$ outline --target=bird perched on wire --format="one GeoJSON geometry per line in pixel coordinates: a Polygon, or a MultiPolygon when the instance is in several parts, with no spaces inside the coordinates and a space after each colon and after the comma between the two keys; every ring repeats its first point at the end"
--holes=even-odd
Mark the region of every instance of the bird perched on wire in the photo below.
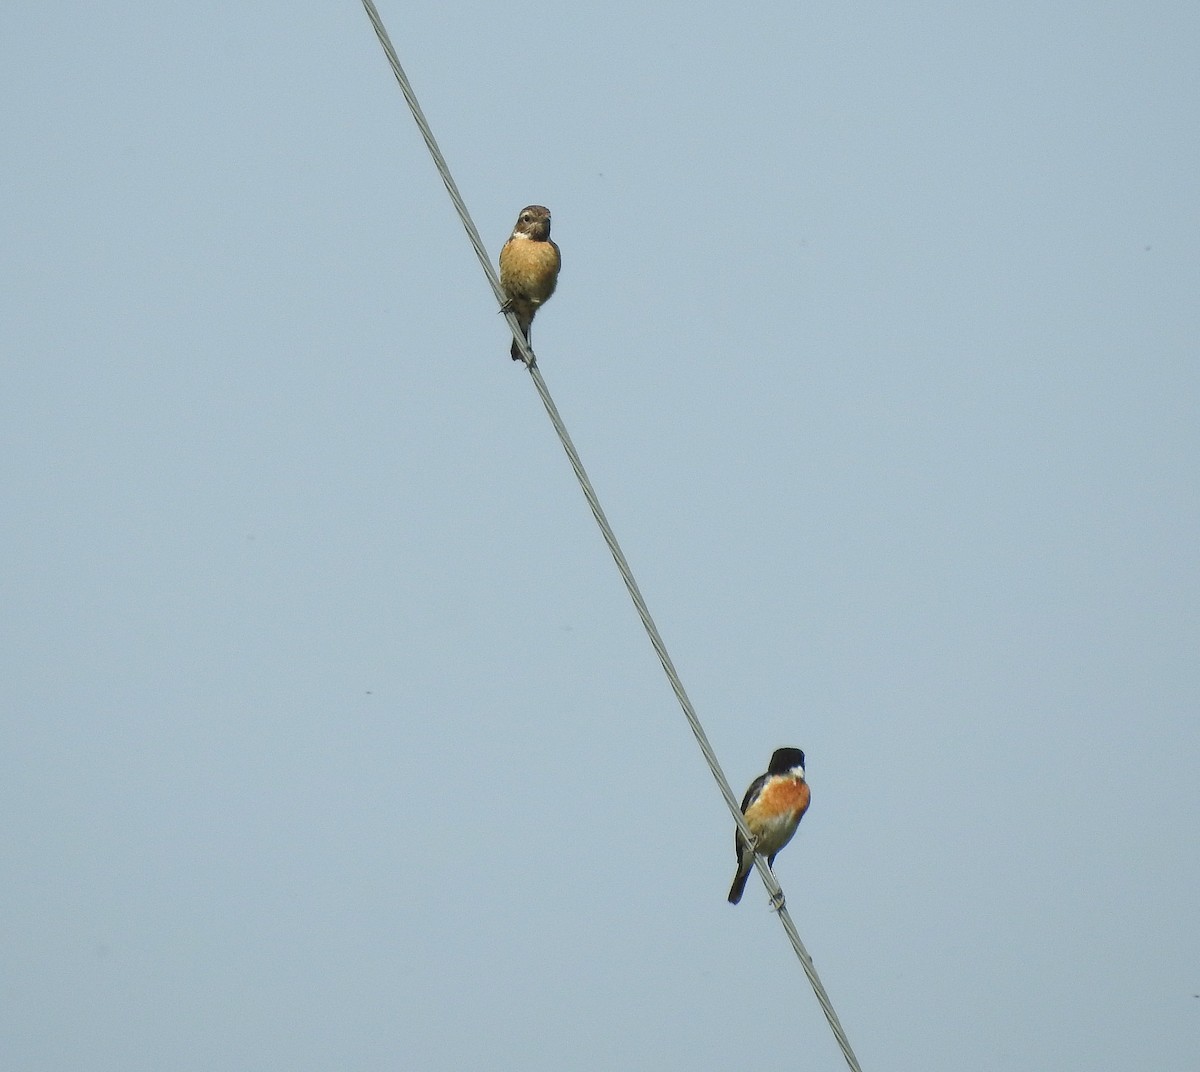
{"type": "Polygon", "coordinates": [[[739,830],[735,834],[735,849],[738,861],[736,874],[728,895],[728,903],[738,904],[742,898],[747,880],[754,867],[754,853],[767,857],[768,868],[772,867],[776,855],[792,838],[810,802],[810,791],[805,778],[805,755],[800,749],[786,747],[775,750],[771,758],[767,772],[754,780],[743,798],[741,809],[750,830],[757,840],[754,851],[750,851],[739,830]]]}
{"type": "MultiPolygon", "coordinates": [[[[530,340],[530,327],[537,310],[554,293],[561,264],[560,248],[550,239],[551,213],[545,206],[532,205],[522,209],[512,233],[499,254],[500,282],[507,299],[502,311],[512,311],[516,316],[526,342],[530,340]]],[[[510,353],[513,360],[522,360],[522,354],[514,338],[510,353]]]]}

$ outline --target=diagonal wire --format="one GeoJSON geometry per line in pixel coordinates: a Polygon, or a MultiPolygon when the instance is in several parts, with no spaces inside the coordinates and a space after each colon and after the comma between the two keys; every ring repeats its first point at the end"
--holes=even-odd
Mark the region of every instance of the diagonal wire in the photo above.
{"type": "MultiPolygon", "coordinates": [[[[640,618],[696,740],[743,837],[750,843],[754,841],[732,791],[655,624],[628,564],[538,367],[534,364],[528,370],[571,464],[589,506],[606,542],[640,618]]],[[[824,1014],[852,1072],[861,1072],[860,1066],[807,950],[787,910],[782,889],[764,859],[756,853],[754,861],[778,911],[781,923],[808,978],[824,1014]]]]}
{"type": "Polygon", "coordinates": [[[402,67],[379,14],[372,0],[362,0],[363,6],[408,105],[484,272],[516,338],[527,365],[532,367],[536,360],[525,339],[514,314],[505,307],[506,298],[481,238],[416,97],[410,82],[402,67]]]}
{"type": "MultiPolygon", "coordinates": [[[[585,469],[514,315],[506,310],[507,318],[536,388],[643,625],[687,721],[739,831],[749,844],[755,841],[661,637],[585,469]]],[[[502,308],[506,298],[474,223],[461,196],[372,0],[362,0],[363,6],[484,271],[502,308]]],[[[756,854],[753,859],[791,944],[807,976],[851,1072],[862,1071],[813,963],[786,908],[782,889],[764,859],[756,854]]]]}

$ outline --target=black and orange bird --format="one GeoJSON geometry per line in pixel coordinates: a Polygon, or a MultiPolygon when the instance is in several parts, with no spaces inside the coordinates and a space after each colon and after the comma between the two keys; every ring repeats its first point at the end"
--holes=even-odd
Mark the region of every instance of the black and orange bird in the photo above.
{"type": "MultiPolygon", "coordinates": [[[[550,239],[551,213],[545,206],[531,205],[522,209],[510,237],[502,248],[499,256],[500,282],[507,299],[502,311],[512,311],[516,316],[525,339],[529,343],[531,325],[538,308],[551,297],[555,290],[561,265],[561,256],[558,246],[550,239]]],[[[510,353],[513,360],[522,360],[522,354],[514,338],[510,353]]]]}
{"type": "Polygon", "coordinates": [[[805,778],[805,756],[801,749],[786,747],[775,750],[772,756],[766,773],[755,779],[748,789],[741,804],[741,809],[750,830],[757,840],[754,851],[750,850],[739,831],[735,832],[735,849],[738,861],[736,874],[728,895],[728,903],[737,905],[742,898],[747,880],[754,867],[754,853],[767,857],[767,865],[771,868],[778,852],[789,843],[810,803],[810,791],[805,778]]]}

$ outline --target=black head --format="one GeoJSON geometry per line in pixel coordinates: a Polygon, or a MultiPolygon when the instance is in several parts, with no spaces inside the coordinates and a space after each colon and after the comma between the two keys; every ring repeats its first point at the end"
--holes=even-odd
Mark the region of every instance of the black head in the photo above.
{"type": "Polygon", "coordinates": [[[768,769],[768,774],[774,775],[785,774],[797,768],[803,773],[805,762],[805,756],[803,751],[797,748],[785,747],[776,750],[772,755],[768,769]]]}

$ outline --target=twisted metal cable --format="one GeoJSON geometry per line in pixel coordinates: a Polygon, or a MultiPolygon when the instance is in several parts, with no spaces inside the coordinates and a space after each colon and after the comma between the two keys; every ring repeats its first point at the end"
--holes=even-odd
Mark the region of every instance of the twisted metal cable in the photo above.
{"type": "MultiPolygon", "coordinates": [[[[756,840],[747,826],[739,804],[720,765],[679,676],[564,423],[513,313],[505,309],[506,298],[478,231],[463,200],[372,0],[361,1],[468,237],[509,324],[536,389],[564,449],[590,509],[608,547],[645,630],[698,745],[743,839],[752,844],[756,840]]],[[[756,854],[753,859],[791,944],[807,976],[851,1072],[862,1071],[813,963],[786,908],[783,891],[763,858],[756,854]]]]}

